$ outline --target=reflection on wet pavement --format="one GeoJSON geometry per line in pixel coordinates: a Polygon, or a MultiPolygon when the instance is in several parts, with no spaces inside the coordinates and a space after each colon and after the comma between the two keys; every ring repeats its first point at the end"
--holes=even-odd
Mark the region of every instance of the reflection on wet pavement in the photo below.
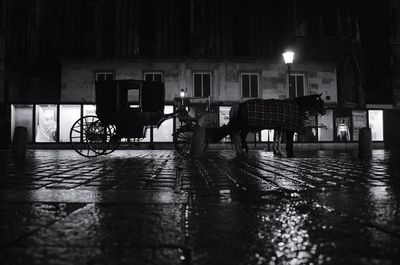
{"type": "Polygon", "coordinates": [[[81,158],[72,151],[29,151],[26,161],[15,161],[4,151],[0,151],[0,256],[1,264],[327,264],[397,264],[400,253],[400,221],[399,206],[400,184],[400,152],[375,150],[372,159],[358,159],[352,151],[344,152],[325,151],[299,153],[299,157],[290,159],[273,157],[270,152],[253,151],[246,157],[236,158],[232,151],[211,151],[204,160],[185,161],[172,151],[117,151],[109,156],[92,159],[81,158]]]}

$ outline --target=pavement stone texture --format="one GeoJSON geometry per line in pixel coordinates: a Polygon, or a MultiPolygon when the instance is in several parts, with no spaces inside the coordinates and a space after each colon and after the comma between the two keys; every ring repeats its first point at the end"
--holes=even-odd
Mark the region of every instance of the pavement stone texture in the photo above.
{"type": "Polygon", "coordinates": [[[204,159],[185,160],[172,150],[118,150],[111,154],[94,158],[85,158],[70,150],[29,150],[25,160],[16,160],[4,149],[0,154],[0,264],[214,264],[400,264],[400,150],[374,150],[371,159],[359,159],[354,151],[312,151],[298,153],[296,158],[279,158],[264,150],[253,150],[246,156],[236,157],[232,150],[208,151],[204,159]]]}

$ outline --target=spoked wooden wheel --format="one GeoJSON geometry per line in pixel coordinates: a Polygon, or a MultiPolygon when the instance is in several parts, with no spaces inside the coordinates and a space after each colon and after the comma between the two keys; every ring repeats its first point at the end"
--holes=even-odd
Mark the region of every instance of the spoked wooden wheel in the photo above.
{"type": "Polygon", "coordinates": [[[99,155],[108,154],[116,149],[110,149],[112,144],[112,140],[115,139],[116,134],[115,133],[115,127],[111,125],[107,125],[103,124],[99,119],[88,126],[83,138],[83,141],[87,143],[90,149],[99,155]]]}
{"type": "Polygon", "coordinates": [[[181,155],[186,158],[190,158],[190,153],[191,145],[193,134],[193,127],[191,126],[183,126],[178,129],[174,135],[174,146],[177,152],[181,155]]]}
{"type": "Polygon", "coordinates": [[[84,116],[75,122],[72,127],[70,133],[70,141],[75,151],[81,155],[87,157],[95,157],[102,154],[107,154],[112,152],[118,147],[119,141],[116,134],[115,126],[111,125],[104,126],[101,121],[95,116],[84,116]]]}

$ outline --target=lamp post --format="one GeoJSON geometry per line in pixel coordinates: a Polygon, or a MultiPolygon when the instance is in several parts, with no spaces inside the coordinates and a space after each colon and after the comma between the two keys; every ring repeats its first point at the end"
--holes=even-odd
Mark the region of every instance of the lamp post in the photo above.
{"type": "Polygon", "coordinates": [[[287,64],[288,68],[288,82],[289,96],[290,98],[290,93],[291,89],[290,84],[290,79],[291,69],[290,67],[293,62],[295,53],[291,51],[287,51],[282,54],[282,55],[284,59],[285,64],[287,64]]]}

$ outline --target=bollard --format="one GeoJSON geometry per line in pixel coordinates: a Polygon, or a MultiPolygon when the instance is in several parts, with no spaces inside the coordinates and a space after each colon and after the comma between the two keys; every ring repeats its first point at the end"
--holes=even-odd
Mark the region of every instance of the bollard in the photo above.
{"type": "Polygon", "coordinates": [[[13,137],[12,150],[13,155],[17,158],[25,158],[26,153],[27,137],[28,131],[26,127],[17,126],[15,129],[13,137]]]}
{"type": "Polygon", "coordinates": [[[206,129],[203,127],[198,126],[194,127],[192,139],[190,154],[191,154],[191,157],[196,159],[199,158],[203,158],[204,156],[205,143],[205,139],[206,129]]]}
{"type": "Polygon", "coordinates": [[[364,127],[359,130],[359,135],[358,152],[358,156],[362,158],[368,158],[372,156],[372,146],[371,129],[368,127],[364,127]]]}

